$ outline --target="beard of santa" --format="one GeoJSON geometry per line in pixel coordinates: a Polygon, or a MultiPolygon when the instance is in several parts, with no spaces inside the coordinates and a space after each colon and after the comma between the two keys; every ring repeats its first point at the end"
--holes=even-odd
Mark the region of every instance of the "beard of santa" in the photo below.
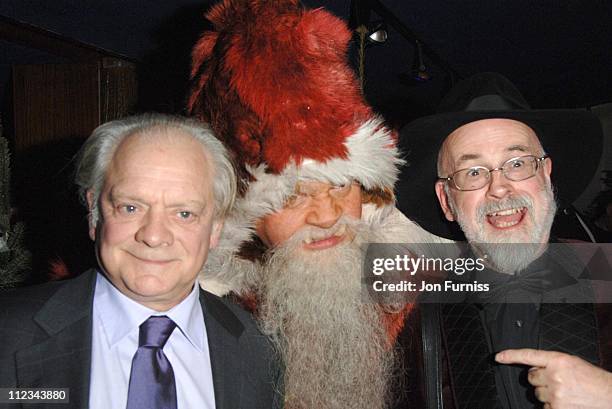
{"type": "Polygon", "coordinates": [[[261,269],[260,286],[258,290],[260,321],[263,332],[271,338],[284,365],[285,407],[292,409],[385,408],[396,360],[382,320],[383,309],[377,304],[366,302],[362,295],[362,266],[365,244],[377,237],[372,228],[359,221],[343,218],[330,229],[304,228],[282,245],[270,251],[261,269]],[[328,249],[317,251],[304,250],[303,244],[309,236],[324,237],[331,235],[345,225],[352,238],[328,249]]]}

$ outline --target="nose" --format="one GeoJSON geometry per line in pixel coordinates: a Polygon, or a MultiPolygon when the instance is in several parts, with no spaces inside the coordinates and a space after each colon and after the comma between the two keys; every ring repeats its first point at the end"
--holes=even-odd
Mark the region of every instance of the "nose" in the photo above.
{"type": "Polygon", "coordinates": [[[312,200],[306,219],[306,223],[310,225],[322,228],[329,228],[335,225],[339,218],[342,216],[343,212],[342,206],[331,196],[328,194],[312,200]]]}
{"type": "Polygon", "coordinates": [[[167,224],[168,222],[165,215],[161,212],[157,212],[152,209],[143,220],[142,224],[136,233],[136,241],[144,244],[152,248],[163,246],[169,246],[173,244],[173,235],[167,224]]]}
{"type": "Polygon", "coordinates": [[[501,170],[495,170],[490,173],[490,179],[489,184],[487,190],[487,196],[491,198],[498,199],[502,199],[506,197],[511,193],[513,189],[512,182],[506,178],[503,174],[501,170]]]}

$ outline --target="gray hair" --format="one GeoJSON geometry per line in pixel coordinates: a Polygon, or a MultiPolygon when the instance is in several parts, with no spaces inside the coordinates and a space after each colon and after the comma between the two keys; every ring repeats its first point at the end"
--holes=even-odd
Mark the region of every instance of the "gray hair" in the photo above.
{"type": "Polygon", "coordinates": [[[135,134],[142,134],[146,135],[148,131],[157,130],[167,131],[173,129],[183,131],[202,144],[203,149],[212,161],[213,177],[213,193],[215,205],[214,212],[215,218],[223,218],[228,214],[234,203],[237,190],[237,185],[235,169],[226,149],[220,141],[216,138],[208,125],[188,118],[154,113],[149,113],[107,122],[97,127],[86,141],[77,156],[75,181],[79,188],[79,194],[82,200],[87,204],[86,196],[88,191],[93,192],[93,201],[91,211],[91,223],[96,224],[100,216],[98,203],[108,168],[118,146],[128,137],[135,134]]]}

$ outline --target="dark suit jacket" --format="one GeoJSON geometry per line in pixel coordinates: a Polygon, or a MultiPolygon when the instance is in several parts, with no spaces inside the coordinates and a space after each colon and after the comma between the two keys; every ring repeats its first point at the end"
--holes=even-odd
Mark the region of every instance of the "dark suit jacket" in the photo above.
{"type": "MultiPolygon", "coordinates": [[[[0,293],[0,387],[37,388],[70,388],[70,404],[56,404],[23,405],[28,408],[88,408],[91,358],[93,297],[95,286],[96,272],[91,270],[74,279],[0,293]]],[[[200,297],[207,331],[213,378],[216,407],[220,409],[272,408],[281,406],[282,399],[277,393],[280,373],[268,341],[257,329],[252,317],[246,312],[230,302],[201,290],[200,297]]]]}

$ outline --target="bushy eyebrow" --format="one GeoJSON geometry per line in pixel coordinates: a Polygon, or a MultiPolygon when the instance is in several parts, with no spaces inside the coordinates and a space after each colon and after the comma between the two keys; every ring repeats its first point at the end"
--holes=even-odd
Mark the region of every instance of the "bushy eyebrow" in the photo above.
{"type": "Polygon", "coordinates": [[[461,163],[466,161],[478,159],[482,157],[482,155],[478,154],[462,154],[458,159],[456,163],[457,165],[461,163]]]}
{"type": "Polygon", "coordinates": [[[530,152],[530,148],[524,145],[512,145],[505,150],[508,152],[515,152],[513,151],[526,152],[524,153],[530,152]]]}
{"type": "MultiPolygon", "coordinates": [[[[136,196],[119,191],[115,191],[111,190],[108,195],[109,200],[114,203],[118,201],[133,202],[137,203],[146,204],[143,199],[136,196]]],[[[168,203],[166,207],[173,208],[187,207],[200,208],[205,208],[209,204],[205,201],[195,200],[186,200],[180,202],[172,203],[168,203]]]]}
{"type": "Polygon", "coordinates": [[[111,202],[122,201],[135,202],[139,202],[139,199],[133,195],[127,194],[123,192],[112,189],[108,191],[108,195],[107,197],[111,202]]]}
{"type": "MultiPolygon", "coordinates": [[[[462,163],[467,161],[479,159],[483,156],[479,154],[462,154],[457,160],[455,165],[458,166],[462,163]]],[[[516,152],[529,153],[530,151],[529,147],[522,145],[518,144],[516,145],[511,145],[504,150],[507,152],[516,152]]]]}

